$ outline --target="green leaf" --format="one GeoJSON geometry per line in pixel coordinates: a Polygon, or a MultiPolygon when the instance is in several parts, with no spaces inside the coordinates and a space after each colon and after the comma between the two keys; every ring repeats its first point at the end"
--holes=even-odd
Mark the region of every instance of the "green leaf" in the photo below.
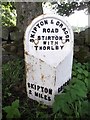
{"type": "Polygon", "coordinates": [[[41,105],[42,110],[43,109],[47,109],[47,106],[45,105],[41,105]]]}
{"type": "Polygon", "coordinates": [[[61,107],[64,103],[65,97],[65,93],[62,93],[62,94],[55,96],[55,100],[52,106],[53,108],[54,113],[58,112],[61,108],[61,107]]]}
{"type": "Polygon", "coordinates": [[[75,76],[76,76],[76,72],[74,71],[72,71],[72,75],[75,76]]]}
{"type": "Polygon", "coordinates": [[[77,64],[79,68],[80,66],[81,68],[82,64],[78,62],[77,64]]]}
{"type": "Polygon", "coordinates": [[[70,92],[72,102],[75,102],[73,101],[77,100],[77,94],[76,96],[77,92],[77,91],[73,89],[71,89],[70,92]]]}
{"type": "Polygon", "coordinates": [[[89,87],[88,79],[86,77],[84,81],[87,88],[88,87],[89,87]]]}
{"type": "Polygon", "coordinates": [[[6,118],[13,118],[14,110],[15,109],[11,107],[13,106],[7,106],[2,109],[7,113],[6,118]]]}
{"type": "Polygon", "coordinates": [[[79,68],[77,69],[78,73],[81,73],[79,74],[83,73],[83,69],[82,68],[79,68]]]}
{"type": "Polygon", "coordinates": [[[82,116],[86,114],[87,115],[89,115],[90,108],[90,104],[87,100],[83,102],[82,101],[82,105],[80,113],[81,115],[82,116]]]}
{"type": "Polygon", "coordinates": [[[6,116],[7,119],[12,119],[14,117],[12,113],[8,113],[6,116]]]}
{"type": "Polygon", "coordinates": [[[11,106],[7,106],[2,109],[7,113],[11,110],[11,106]]]}
{"type": "Polygon", "coordinates": [[[71,92],[70,94],[71,90],[70,88],[70,91],[66,92],[65,96],[65,100],[63,100],[67,103],[72,103],[73,101],[73,99],[71,99],[71,92]]]}
{"type": "Polygon", "coordinates": [[[18,108],[19,106],[19,100],[14,100],[16,101],[12,102],[12,107],[14,108],[18,108]]]}
{"type": "Polygon", "coordinates": [[[72,115],[73,111],[72,113],[72,110],[66,102],[65,104],[63,104],[62,108],[62,112],[66,113],[67,114],[72,115]]]}
{"type": "Polygon", "coordinates": [[[72,110],[70,108],[68,103],[72,103],[72,102],[69,92],[67,93],[61,93],[60,95],[56,96],[55,101],[53,105],[53,109],[54,113],[59,112],[57,111],[61,111],[66,114],[70,114],[71,115],[72,114],[72,110]]]}
{"type": "Polygon", "coordinates": [[[71,81],[70,80],[70,84],[75,84],[75,83],[77,79],[76,77],[73,77],[71,81]]]}
{"type": "Polygon", "coordinates": [[[73,86],[73,89],[76,91],[74,91],[76,95],[78,95],[80,97],[86,97],[87,91],[83,90],[85,89],[80,88],[80,85],[77,84],[73,86]]]}
{"type": "Polygon", "coordinates": [[[84,70],[85,69],[85,65],[82,65],[82,69],[84,70]]]}
{"type": "Polygon", "coordinates": [[[2,109],[7,113],[6,118],[20,118],[20,113],[18,109],[19,105],[19,100],[15,100],[14,103],[13,101],[11,106],[7,106],[2,109]]]}
{"type": "Polygon", "coordinates": [[[89,75],[88,71],[86,70],[83,71],[83,72],[86,77],[90,76],[89,75]]]}
{"type": "Polygon", "coordinates": [[[77,79],[82,79],[82,75],[80,74],[78,74],[77,77],[77,79]]]}
{"type": "Polygon", "coordinates": [[[16,107],[14,110],[14,118],[20,118],[21,115],[18,109],[16,107]]]}
{"type": "Polygon", "coordinates": [[[76,85],[73,87],[77,89],[81,89],[85,91],[87,90],[87,87],[85,86],[85,83],[83,81],[79,80],[76,81],[76,85]],[[76,86],[76,87],[75,86],[76,86]]]}

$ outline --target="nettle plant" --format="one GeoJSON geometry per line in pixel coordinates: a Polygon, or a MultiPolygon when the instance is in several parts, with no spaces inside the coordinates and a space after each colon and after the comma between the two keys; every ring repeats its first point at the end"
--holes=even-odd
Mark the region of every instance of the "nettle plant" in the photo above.
{"type": "Polygon", "coordinates": [[[7,106],[2,109],[7,113],[6,117],[7,119],[20,118],[19,104],[19,100],[17,98],[15,101],[14,100],[10,106],[7,106]]]}
{"type": "Polygon", "coordinates": [[[73,66],[72,76],[72,80],[70,81],[69,85],[67,85],[64,89],[63,93],[60,94],[55,97],[55,101],[53,105],[53,111],[55,114],[55,115],[54,119],[56,120],[58,118],[64,118],[64,117],[68,119],[73,118],[85,118],[83,117],[88,118],[89,116],[89,112],[88,114],[90,102],[89,104],[88,100],[88,96],[87,96],[90,90],[89,85],[88,87],[89,81],[89,74],[90,72],[88,67],[88,63],[83,63],[85,64],[78,63],[75,59],[73,66]]]}

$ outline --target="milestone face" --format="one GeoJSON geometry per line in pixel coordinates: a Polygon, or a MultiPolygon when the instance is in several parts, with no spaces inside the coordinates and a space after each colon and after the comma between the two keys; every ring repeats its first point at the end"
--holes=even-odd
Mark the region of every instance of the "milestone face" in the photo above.
{"type": "Polygon", "coordinates": [[[56,67],[60,61],[60,58],[62,61],[71,49],[72,49],[73,45],[73,35],[72,31],[70,27],[66,21],[63,21],[63,18],[59,16],[53,15],[43,15],[41,16],[40,16],[33,21],[32,22],[28,27],[26,33],[26,40],[28,44],[28,49],[32,55],[34,55],[36,57],[40,58],[45,61],[48,62],[50,62],[46,59],[48,58],[52,59],[52,63],[50,64],[54,64],[56,67]],[[57,57],[57,63],[54,62],[56,61],[54,61],[57,57]],[[61,54],[63,55],[61,58],[61,54]]]}
{"type": "Polygon", "coordinates": [[[72,65],[73,57],[73,34],[72,30],[70,26],[64,18],[60,16],[54,15],[41,15],[33,20],[29,26],[27,28],[25,34],[25,39],[24,44],[25,54],[26,74],[26,81],[27,91],[28,97],[32,99],[45,104],[50,105],[54,102],[54,96],[62,91],[64,87],[62,86],[66,86],[68,82],[71,78],[72,65]]]}

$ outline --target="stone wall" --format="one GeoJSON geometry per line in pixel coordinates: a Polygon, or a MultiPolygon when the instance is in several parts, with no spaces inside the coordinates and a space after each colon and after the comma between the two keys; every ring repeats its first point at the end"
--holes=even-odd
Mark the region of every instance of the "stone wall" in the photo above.
{"type": "Polygon", "coordinates": [[[17,58],[18,56],[23,58],[24,53],[23,44],[23,40],[22,36],[24,36],[24,34],[20,32],[19,31],[16,27],[2,27],[2,36],[0,36],[0,37],[2,40],[2,62],[4,63],[10,60],[17,58]]]}
{"type": "MultiPolygon", "coordinates": [[[[5,52],[5,51],[10,54],[12,55],[16,54],[15,55],[23,56],[23,51],[22,53],[23,49],[23,44],[22,46],[23,42],[23,38],[21,37],[23,33],[20,33],[16,27],[2,27],[2,36],[0,36],[1,39],[2,37],[2,43],[4,54],[5,52]]],[[[75,44],[74,49],[74,56],[77,60],[81,62],[85,62],[90,61],[90,28],[89,28],[85,29],[86,30],[80,32],[80,33],[75,32],[74,35],[74,46],[75,44]]]]}
{"type": "Polygon", "coordinates": [[[23,38],[21,38],[21,37],[23,33],[20,32],[17,27],[11,26],[13,27],[10,27],[2,26],[2,36],[0,36],[2,39],[2,41],[6,41],[7,43],[10,42],[11,44],[12,41],[16,41],[23,38]]]}
{"type": "Polygon", "coordinates": [[[90,61],[90,28],[86,28],[85,30],[78,33],[76,31],[74,34],[75,47],[74,48],[74,57],[77,59],[79,60],[77,61],[84,62],[90,61]]]}

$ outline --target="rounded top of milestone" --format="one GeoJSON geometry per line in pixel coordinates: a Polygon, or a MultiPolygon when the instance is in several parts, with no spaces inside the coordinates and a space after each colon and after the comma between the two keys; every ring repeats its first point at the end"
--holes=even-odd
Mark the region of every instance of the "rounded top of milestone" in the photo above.
{"type": "Polygon", "coordinates": [[[61,56],[61,54],[63,54],[62,59],[66,58],[65,57],[73,47],[73,32],[71,27],[68,22],[64,19],[64,17],[58,15],[52,14],[44,14],[46,15],[41,15],[34,19],[31,23],[27,28],[25,34],[25,49],[26,47],[27,51],[30,51],[30,54],[35,56],[36,57],[42,58],[44,61],[45,57],[44,59],[45,56],[50,57],[53,59],[56,55],[61,56]]]}

